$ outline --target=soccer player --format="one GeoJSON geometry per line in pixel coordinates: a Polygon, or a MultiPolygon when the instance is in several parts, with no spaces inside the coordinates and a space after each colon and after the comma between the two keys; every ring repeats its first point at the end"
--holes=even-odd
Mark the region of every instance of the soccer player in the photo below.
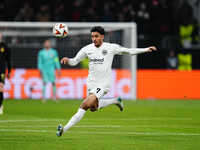
{"type": "Polygon", "coordinates": [[[53,87],[53,98],[55,101],[56,97],[56,91],[55,78],[56,80],[55,70],[58,69],[58,77],[60,74],[60,64],[57,51],[55,49],[51,48],[51,44],[50,40],[45,40],[44,44],[44,48],[43,49],[39,51],[38,56],[38,68],[40,71],[40,76],[42,77],[43,81],[43,100],[47,99],[45,98],[46,84],[49,82],[51,82],[53,87]]]}
{"type": "Polygon", "coordinates": [[[3,93],[3,89],[4,85],[5,77],[9,78],[10,77],[11,67],[11,52],[9,48],[6,43],[2,41],[3,36],[2,35],[0,32],[0,115],[4,114],[3,113],[3,98],[4,100],[3,93]],[[7,74],[6,73],[6,68],[8,69],[7,74]]]}
{"type": "Polygon", "coordinates": [[[107,99],[102,99],[103,96],[109,91],[111,79],[111,68],[113,60],[114,55],[119,54],[128,54],[133,55],[146,52],[151,52],[156,50],[156,47],[152,46],[147,48],[130,48],[121,47],[120,45],[116,44],[103,42],[105,33],[104,28],[103,28],[99,26],[96,26],[91,29],[91,34],[92,44],[90,44],[84,47],[79,51],[75,57],[70,59],[70,58],[65,57],[61,59],[61,63],[68,64],[72,66],[76,65],[77,64],[82,60],[87,57],[89,58],[89,74],[87,80],[87,87],[88,95],[84,100],[80,107],[76,113],[68,122],[64,127],[62,125],[58,125],[57,130],[57,136],[61,136],[64,133],[70,128],[82,119],[87,110],[90,109],[90,111],[95,111],[104,107],[108,106],[112,104],[116,104],[120,109],[122,112],[123,108],[123,104],[121,99],[119,98],[107,99]]]}

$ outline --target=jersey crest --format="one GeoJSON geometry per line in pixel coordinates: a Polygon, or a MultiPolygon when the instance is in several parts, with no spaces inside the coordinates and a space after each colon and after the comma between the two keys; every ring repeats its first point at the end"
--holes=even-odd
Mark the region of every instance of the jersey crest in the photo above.
{"type": "Polygon", "coordinates": [[[108,51],[107,53],[107,50],[103,50],[102,53],[103,55],[107,55],[108,51]]]}

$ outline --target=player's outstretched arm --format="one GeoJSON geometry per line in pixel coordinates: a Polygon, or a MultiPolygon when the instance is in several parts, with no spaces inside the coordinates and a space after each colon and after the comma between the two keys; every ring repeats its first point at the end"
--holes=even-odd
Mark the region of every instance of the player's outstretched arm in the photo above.
{"type": "Polygon", "coordinates": [[[117,54],[126,54],[135,55],[148,52],[156,51],[158,49],[154,46],[152,46],[144,48],[128,48],[122,47],[118,45],[116,45],[116,50],[117,54]]]}
{"type": "Polygon", "coordinates": [[[86,58],[87,55],[86,54],[84,49],[82,48],[76,55],[74,58],[63,57],[61,60],[61,64],[67,64],[71,66],[75,66],[76,65],[85,58],[86,58]]]}

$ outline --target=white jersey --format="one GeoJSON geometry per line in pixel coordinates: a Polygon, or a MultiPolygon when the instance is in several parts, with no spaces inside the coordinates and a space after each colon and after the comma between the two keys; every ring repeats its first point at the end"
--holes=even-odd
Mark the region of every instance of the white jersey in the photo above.
{"type": "Polygon", "coordinates": [[[140,53],[147,52],[148,48],[130,48],[121,47],[120,45],[116,44],[109,43],[103,42],[103,43],[100,47],[96,47],[93,43],[86,46],[81,49],[74,58],[70,59],[69,60],[69,65],[73,66],[76,65],[82,60],[87,57],[88,57],[89,61],[89,72],[87,80],[87,86],[92,87],[110,88],[112,65],[113,59],[115,54],[122,54],[124,53],[134,55],[140,53]]]}

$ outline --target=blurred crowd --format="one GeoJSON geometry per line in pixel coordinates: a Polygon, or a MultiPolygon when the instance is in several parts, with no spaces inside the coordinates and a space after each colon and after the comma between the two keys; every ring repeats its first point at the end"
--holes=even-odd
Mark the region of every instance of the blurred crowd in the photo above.
{"type": "Polygon", "coordinates": [[[11,1],[1,0],[0,7],[0,20],[3,21],[73,21],[71,22],[77,21],[86,22],[84,21],[95,22],[131,22],[133,21],[145,26],[141,26],[143,30],[153,32],[158,30],[162,32],[174,33],[176,31],[178,24],[183,24],[189,22],[195,22],[195,18],[193,16],[192,8],[190,4],[185,0],[75,0],[71,1],[59,0],[41,0],[39,1],[31,0],[11,1]]]}

